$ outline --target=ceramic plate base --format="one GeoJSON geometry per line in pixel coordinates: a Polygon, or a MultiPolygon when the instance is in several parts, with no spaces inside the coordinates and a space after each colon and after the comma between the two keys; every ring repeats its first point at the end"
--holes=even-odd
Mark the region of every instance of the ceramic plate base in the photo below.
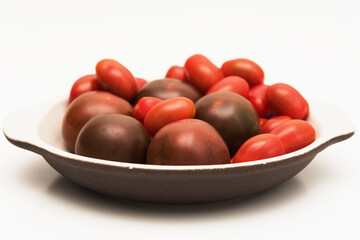
{"type": "Polygon", "coordinates": [[[279,184],[293,177],[307,166],[319,152],[331,145],[349,138],[354,134],[355,130],[354,126],[341,109],[337,105],[314,101],[310,102],[311,112],[308,121],[315,127],[317,134],[317,140],[307,147],[292,153],[277,157],[253,162],[221,165],[197,166],[162,166],[116,162],[80,156],[67,152],[61,137],[61,123],[67,104],[67,100],[61,100],[48,103],[42,106],[20,110],[9,116],[5,122],[3,130],[7,139],[16,146],[38,153],[58,172],[73,182],[96,192],[121,198],[148,202],[178,204],[207,203],[228,200],[246,196],[263,191],[279,184]]]}

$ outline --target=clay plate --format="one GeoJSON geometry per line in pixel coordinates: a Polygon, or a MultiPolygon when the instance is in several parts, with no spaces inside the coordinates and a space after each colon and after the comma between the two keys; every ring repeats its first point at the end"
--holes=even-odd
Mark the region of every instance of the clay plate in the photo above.
{"type": "Polygon", "coordinates": [[[307,147],[292,153],[277,157],[253,162],[221,165],[195,166],[162,166],[116,162],[80,156],[67,152],[61,136],[61,123],[67,104],[67,100],[48,102],[44,105],[15,112],[6,119],[3,130],[5,136],[12,144],[39,154],[58,172],[75,183],[99,193],[127,199],[150,202],[182,204],[187,203],[201,203],[228,200],[242,197],[268,189],[289,179],[294,176],[307,166],[317,154],[332,144],[342,141],[352,136],[355,131],[354,126],[339,107],[333,104],[315,101],[310,101],[311,111],[308,121],[315,127],[317,134],[317,140],[307,147]]]}

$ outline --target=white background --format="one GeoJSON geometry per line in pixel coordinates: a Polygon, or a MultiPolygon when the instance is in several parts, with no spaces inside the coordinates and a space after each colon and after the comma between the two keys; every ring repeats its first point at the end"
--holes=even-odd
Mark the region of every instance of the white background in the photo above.
{"type": "MultiPolygon", "coordinates": [[[[8,114],[17,109],[38,104],[60,96],[66,97],[73,82],[80,76],[94,72],[95,63],[104,58],[114,58],[130,69],[135,76],[150,80],[163,77],[170,65],[182,65],[188,57],[196,53],[202,53],[218,65],[229,59],[243,57],[251,59],[261,65],[265,72],[266,83],[285,82],[294,86],[307,98],[314,98],[339,104],[359,128],[360,4],[358,0],[319,1],[315,0],[295,1],[226,1],[186,1],[119,1],[33,1],[0,0],[0,118],[1,124],[8,114]]],[[[194,206],[168,206],[111,200],[78,187],[67,181],[51,168],[40,156],[13,146],[1,135],[0,184],[0,239],[242,239],[328,239],[336,238],[359,239],[360,183],[359,137],[356,133],[351,139],[332,146],[319,154],[309,166],[291,180],[271,190],[245,200],[194,206]]]]}

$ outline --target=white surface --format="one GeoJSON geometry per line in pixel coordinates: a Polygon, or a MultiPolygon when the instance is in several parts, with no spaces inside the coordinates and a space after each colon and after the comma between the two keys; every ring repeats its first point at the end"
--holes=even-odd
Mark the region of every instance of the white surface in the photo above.
{"type": "MultiPolygon", "coordinates": [[[[359,128],[359,98],[358,90],[360,58],[360,2],[356,0],[332,1],[194,1],[76,1],[14,1],[2,0],[0,4],[0,73],[2,86],[0,90],[1,105],[0,122],[11,112],[27,105],[35,105],[64,94],[68,92],[73,81],[85,74],[94,72],[95,63],[103,58],[115,58],[129,68],[136,76],[151,79],[163,77],[172,64],[182,65],[187,57],[195,53],[203,53],[219,66],[225,60],[240,57],[246,57],[259,63],[264,69],[267,83],[285,82],[294,86],[306,97],[314,97],[339,104],[359,128]]],[[[39,156],[11,145],[1,135],[0,186],[2,192],[0,200],[0,239],[7,239],[138,239],[194,239],[238,239],[310,239],[339,238],[356,239],[360,238],[357,219],[360,213],[359,199],[360,165],[358,155],[359,137],[356,133],[351,139],[333,146],[318,155],[306,169],[290,181],[272,190],[245,200],[198,206],[164,206],[109,200],[73,185],[61,177],[39,156]]]]}

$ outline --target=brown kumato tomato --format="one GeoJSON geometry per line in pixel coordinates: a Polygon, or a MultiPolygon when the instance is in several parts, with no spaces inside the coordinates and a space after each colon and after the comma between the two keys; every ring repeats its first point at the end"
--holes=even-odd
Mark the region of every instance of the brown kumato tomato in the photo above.
{"type": "Polygon", "coordinates": [[[96,116],[100,114],[107,113],[117,113],[127,115],[132,115],[132,106],[128,102],[121,98],[117,96],[107,92],[99,91],[92,91],[83,94],[74,100],[68,107],[64,116],[62,124],[62,135],[66,145],[72,153],[75,149],[75,142],[78,134],[87,121],[96,116]]]}
{"type": "Polygon", "coordinates": [[[197,118],[207,122],[213,126],[221,135],[224,139],[229,149],[230,155],[233,156],[239,148],[247,139],[260,133],[260,127],[258,114],[249,101],[243,97],[235,93],[229,92],[216,92],[205,96],[198,100],[195,105],[196,109],[196,114],[195,118],[197,118]]]}
{"type": "Polygon", "coordinates": [[[172,98],[179,97],[184,97],[188,98],[194,102],[198,100],[202,95],[196,88],[189,84],[176,79],[164,78],[166,79],[161,79],[149,82],[137,93],[134,101],[134,105],[143,97],[147,96],[148,97],[153,97],[165,100],[172,98]]]}
{"type": "Polygon", "coordinates": [[[135,163],[145,163],[146,153],[150,139],[150,138],[146,130],[142,124],[133,118],[125,115],[117,114],[101,114],[88,121],[81,130],[76,141],[75,153],[79,155],[96,158],[115,161],[135,163]]]}
{"type": "Polygon", "coordinates": [[[230,163],[230,156],[226,144],[220,135],[212,126],[205,122],[197,119],[184,119],[169,124],[162,128],[152,139],[147,152],[146,164],[167,165],[197,165],[220,164],[225,164],[230,163]]]}

